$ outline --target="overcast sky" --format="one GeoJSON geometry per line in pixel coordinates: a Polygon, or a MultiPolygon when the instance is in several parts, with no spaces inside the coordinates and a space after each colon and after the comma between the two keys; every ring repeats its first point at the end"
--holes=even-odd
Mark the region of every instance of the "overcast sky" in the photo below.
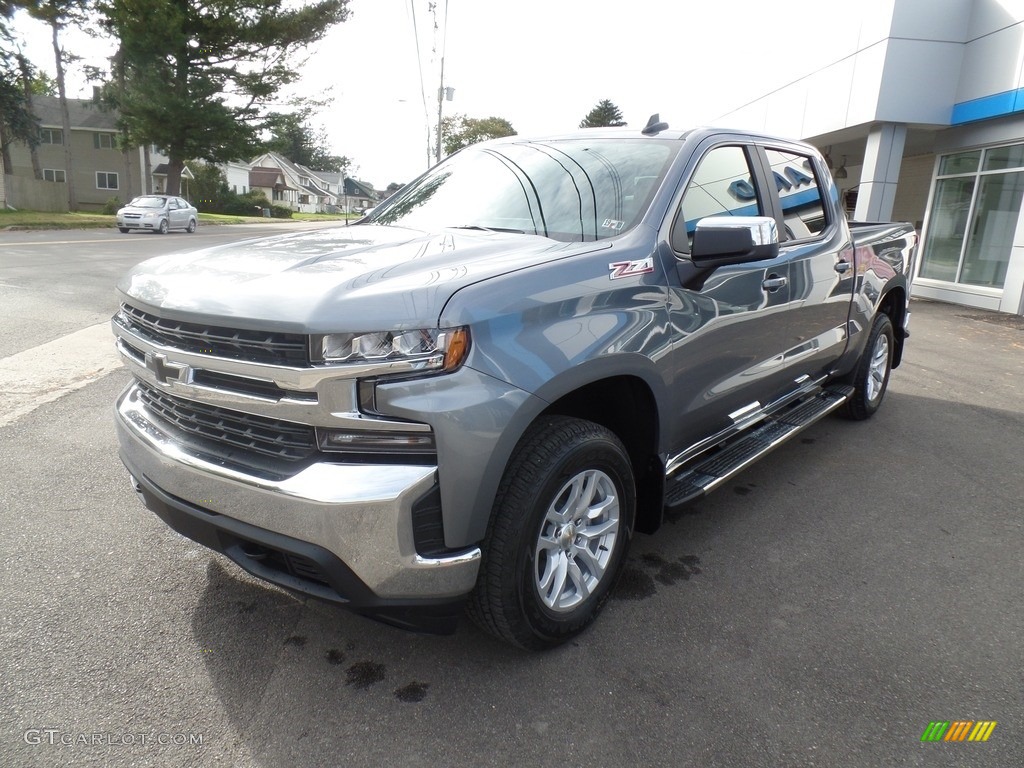
{"type": "MultiPolygon", "coordinates": [[[[440,55],[444,47],[445,84],[454,88],[454,100],[443,104],[445,114],[506,117],[521,136],[572,131],[599,100],[609,99],[619,107],[629,125],[640,129],[654,111],[675,128],[714,122],[717,117],[836,58],[834,36],[842,34],[845,3],[838,0],[732,0],[713,2],[650,0],[437,0],[436,14],[430,14],[428,0],[350,0],[351,19],[335,28],[311,52],[302,68],[302,93],[331,94],[335,102],[320,115],[333,151],[353,159],[358,177],[381,189],[391,182],[405,183],[427,168],[428,128],[436,126],[440,55]]],[[[48,29],[19,19],[27,53],[36,65],[53,72],[48,29]]],[[[68,32],[66,48],[101,66],[111,46],[68,32]]],[[[91,91],[80,74],[73,78],[69,95],[87,97],[91,91]]],[[[866,0],[866,5],[885,4],[887,0],[866,0]]]]}

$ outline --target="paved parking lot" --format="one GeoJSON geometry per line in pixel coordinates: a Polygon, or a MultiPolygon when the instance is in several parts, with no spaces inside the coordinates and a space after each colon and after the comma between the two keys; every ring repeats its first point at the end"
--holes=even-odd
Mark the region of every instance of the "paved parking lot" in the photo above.
{"type": "Polygon", "coordinates": [[[282,593],[169,530],[137,502],[116,455],[110,405],[128,377],[119,369],[0,428],[0,701],[0,766],[102,765],[237,766],[519,765],[622,766],[1024,766],[1024,525],[1024,322],[960,307],[915,301],[909,350],[880,413],[867,424],[827,418],[664,526],[656,536],[639,536],[614,600],[593,629],[557,651],[533,656],[505,648],[467,623],[451,638],[412,635],[282,593]],[[999,723],[986,743],[921,743],[923,730],[935,720],[991,720],[999,723]]]}

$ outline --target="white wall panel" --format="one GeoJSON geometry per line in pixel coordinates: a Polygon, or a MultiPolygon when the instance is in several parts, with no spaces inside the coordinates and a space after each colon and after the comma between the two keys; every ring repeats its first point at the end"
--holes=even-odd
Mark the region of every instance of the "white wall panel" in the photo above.
{"type": "Polygon", "coordinates": [[[959,44],[913,40],[891,39],[888,44],[884,73],[880,80],[880,92],[876,115],[877,120],[930,124],[949,124],[960,71],[963,46],[959,44]]]}
{"type": "Polygon", "coordinates": [[[992,0],[976,0],[970,3],[963,0],[900,0],[895,6],[892,17],[891,36],[897,38],[965,43],[968,39],[968,30],[972,16],[972,7],[981,4],[986,4],[992,0]]]}
{"type": "Polygon", "coordinates": [[[957,103],[1016,89],[1020,87],[1021,67],[1024,56],[1024,21],[969,43],[965,47],[959,84],[955,97],[957,103]]]}

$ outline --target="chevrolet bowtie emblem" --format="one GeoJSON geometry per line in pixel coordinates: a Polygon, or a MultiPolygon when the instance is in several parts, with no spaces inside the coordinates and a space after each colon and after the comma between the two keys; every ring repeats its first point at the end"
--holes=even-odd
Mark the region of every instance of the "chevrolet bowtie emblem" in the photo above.
{"type": "Polygon", "coordinates": [[[151,353],[146,355],[145,364],[147,369],[153,373],[157,381],[162,384],[166,384],[170,381],[183,381],[187,379],[187,373],[188,365],[170,362],[169,363],[165,355],[151,353]]]}

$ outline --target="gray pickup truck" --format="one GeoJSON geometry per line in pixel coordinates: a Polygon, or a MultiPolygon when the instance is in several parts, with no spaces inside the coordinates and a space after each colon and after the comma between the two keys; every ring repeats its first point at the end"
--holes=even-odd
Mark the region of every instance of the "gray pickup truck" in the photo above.
{"type": "Polygon", "coordinates": [[[119,282],[120,309],[112,320],[117,346],[134,379],[115,404],[121,456],[145,505],[178,531],[268,581],[398,626],[429,632],[451,632],[464,609],[486,630],[515,645],[535,650],[563,642],[591,624],[610,595],[635,532],[653,533],[668,511],[714,489],[756,459],[835,409],[862,420],[876,411],[904,348],[916,234],[909,224],[848,225],[827,166],[813,146],[718,128],[674,132],[654,118],[645,130],[597,129],[537,140],[514,137],[469,147],[426,172],[358,223],[146,260],[119,282]]]}

